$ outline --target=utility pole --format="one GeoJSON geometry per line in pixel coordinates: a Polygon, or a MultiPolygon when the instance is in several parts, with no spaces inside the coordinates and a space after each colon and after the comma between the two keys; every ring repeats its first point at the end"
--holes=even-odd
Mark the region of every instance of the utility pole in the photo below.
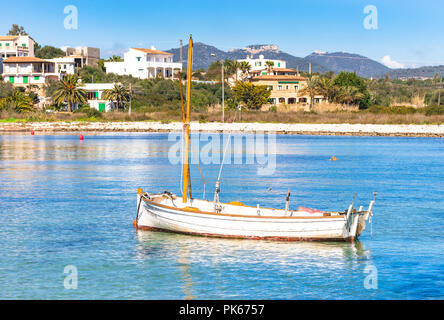
{"type": "Polygon", "coordinates": [[[221,71],[222,88],[222,121],[224,124],[224,63],[222,60],[221,71]]]}
{"type": "Polygon", "coordinates": [[[441,95],[442,83],[442,78],[441,76],[440,83],[438,91],[438,106],[440,106],[441,95]]]}
{"type": "Polygon", "coordinates": [[[131,111],[132,99],[132,85],[130,82],[130,90],[129,88],[130,94],[129,109],[129,115],[131,115],[131,111]]]}
{"type": "MultiPolygon", "coordinates": [[[[224,124],[224,62],[222,59],[221,64],[221,73],[222,91],[222,121],[224,124]]],[[[211,56],[216,58],[216,54],[214,53],[210,53],[211,56]]]]}

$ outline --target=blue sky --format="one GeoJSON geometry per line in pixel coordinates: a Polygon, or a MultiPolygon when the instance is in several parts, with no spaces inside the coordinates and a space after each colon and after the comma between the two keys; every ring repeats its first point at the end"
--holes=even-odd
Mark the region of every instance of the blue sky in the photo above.
{"type": "Polygon", "coordinates": [[[300,57],[306,56],[316,49],[330,52],[341,51],[362,54],[378,61],[384,58],[386,62],[406,66],[436,65],[444,63],[444,1],[432,0],[415,1],[407,0],[314,0],[310,1],[296,0],[265,1],[261,0],[214,1],[210,0],[166,1],[63,0],[15,1],[7,0],[1,7],[0,34],[6,34],[13,22],[24,26],[38,43],[61,47],[65,45],[74,46],[84,45],[100,47],[104,57],[114,54],[121,54],[127,47],[148,47],[152,45],[164,50],[179,46],[179,39],[187,40],[187,36],[192,33],[195,40],[226,50],[243,47],[250,44],[278,44],[281,50],[300,57]],[[68,30],[64,28],[64,7],[71,4],[78,8],[78,30],[68,30]],[[378,30],[365,30],[363,23],[366,16],[363,9],[368,5],[375,5],[378,11],[378,30]]]}

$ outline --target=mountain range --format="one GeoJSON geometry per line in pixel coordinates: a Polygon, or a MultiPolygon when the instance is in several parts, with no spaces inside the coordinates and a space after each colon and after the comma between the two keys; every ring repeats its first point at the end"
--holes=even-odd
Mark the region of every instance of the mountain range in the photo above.
{"type": "MultiPolygon", "coordinates": [[[[258,57],[259,54],[264,55],[266,59],[275,59],[287,61],[287,68],[297,69],[301,71],[309,71],[310,62],[312,72],[323,72],[331,71],[338,73],[342,71],[352,72],[356,72],[359,76],[369,78],[381,78],[388,74],[392,78],[400,78],[423,77],[431,78],[436,74],[444,78],[444,66],[435,66],[405,69],[392,69],[376,61],[364,56],[356,54],[343,52],[335,52],[331,53],[316,51],[305,57],[297,57],[285,52],[279,50],[278,45],[262,44],[250,45],[240,49],[232,49],[228,51],[224,51],[212,46],[199,42],[194,43],[193,60],[193,69],[208,68],[211,63],[220,60],[231,59],[229,60],[244,59],[248,56],[258,57]]],[[[180,48],[174,48],[166,51],[173,53],[175,62],[180,61],[180,48]]],[[[188,53],[188,45],[184,45],[182,51],[182,59],[186,65],[188,53]]]]}

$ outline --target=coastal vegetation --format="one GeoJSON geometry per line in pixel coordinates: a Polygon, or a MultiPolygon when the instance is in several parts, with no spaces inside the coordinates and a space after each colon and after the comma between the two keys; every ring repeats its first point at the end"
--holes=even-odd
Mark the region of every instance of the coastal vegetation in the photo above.
{"type": "MultiPolygon", "coordinates": [[[[306,86],[299,93],[313,98],[318,95],[326,97],[322,105],[310,105],[310,112],[296,111],[289,105],[272,106],[268,108],[261,108],[269,102],[270,92],[265,86],[258,86],[246,81],[251,67],[248,63],[225,59],[227,60],[211,62],[207,70],[202,68],[193,71],[192,78],[201,82],[192,82],[191,106],[198,121],[216,121],[220,119],[222,92],[221,80],[223,66],[225,83],[224,90],[225,106],[227,113],[239,107],[243,110],[243,121],[276,122],[312,122],[325,121],[331,123],[360,121],[370,123],[443,123],[444,109],[444,91],[441,85],[443,80],[436,75],[433,79],[419,80],[405,80],[391,79],[387,76],[381,79],[370,79],[359,77],[355,72],[341,72],[336,74],[332,71],[309,74],[301,71],[300,75],[308,78],[306,86]],[[343,107],[334,112],[330,106],[359,106],[359,111],[345,111],[343,107]],[[321,108],[325,103],[328,108],[321,108]]],[[[106,61],[123,61],[120,56],[115,55],[107,59],[101,59],[96,66],[86,66],[76,69],[76,75],[66,76],[62,81],[49,81],[42,90],[31,86],[15,87],[0,77],[0,118],[41,119],[49,118],[59,120],[94,117],[109,120],[148,120],[171,121],[180,120],[181,101],[179,81],[159,78],[141,80],[133,77],[106,73],[104,67],[106,61]],[[118,111],[127,111],[131,104],[131,115],[124,113],[118,115],[91,111],[87,104],[86,92],[82,88],[81,83],[115,83],[114,89],[104,91],[104,98],[114,101],[118,106],[118,111]],[[78,106],[76,113],[58,115],[65,110],[72,111],[78,106]],[[39,109],[38,105],[46,105],[44,110],[39,109]]],[[[35,43],[35,56],[46,59],[64,56],[62,49],[35,43]]],[[[14,24],[9,31],[9,35],[28,34],[23,26],[14,24]]],[[[273,66],[272,61],[266,61],[265,66],[269,71],[273,66]]],[[[184,72],[181,79],[186,79],[188,75],[184,72]]]]}

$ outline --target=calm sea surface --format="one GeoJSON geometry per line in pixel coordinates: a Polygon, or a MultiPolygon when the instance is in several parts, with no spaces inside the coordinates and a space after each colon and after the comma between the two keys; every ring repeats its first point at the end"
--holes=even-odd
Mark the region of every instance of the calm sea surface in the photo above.
{"type": "MultiPolygon", "coordinates": [[[[228,164],[223,167],[221,201],[241,201],[252,206],[284,207],[286,191],[291,188],[291,207],[304,206],[327,210],[345,210],[357,191],[356,204],[367,206],[374,190],[379,192],[374,209],[373,238],[371,242],[369,224],[357,244],[343,243],[282,242],[215,239],[135,230],[132,225],[136,212],[136,194],[138,186],[153,192],[168,190],[178,194],[181,171],[179,164],[171,164],[168,158],[169,147],[175,142],[168,140],[168,134],[86,134],[82,143],[76,135],[0,135],[0,299],[321,299],[444,299],[444,139],[428,138],[303,136],[277,136],[275,172],[268,176],[259,175],[261,164],[228,164]],[[78,274],[77,290],[67,290],[64,286],[65,266],[76,266],[78,274]],[[333,155],[339,159],[335,162],[327,160],[333,155]]],[[[211,198],[219,165],[201,165],[206,182],[206,198],[211,198]]],[[[202,197],[203,186],[198,168],[192,165],[193,194],[202,197]]]]}

